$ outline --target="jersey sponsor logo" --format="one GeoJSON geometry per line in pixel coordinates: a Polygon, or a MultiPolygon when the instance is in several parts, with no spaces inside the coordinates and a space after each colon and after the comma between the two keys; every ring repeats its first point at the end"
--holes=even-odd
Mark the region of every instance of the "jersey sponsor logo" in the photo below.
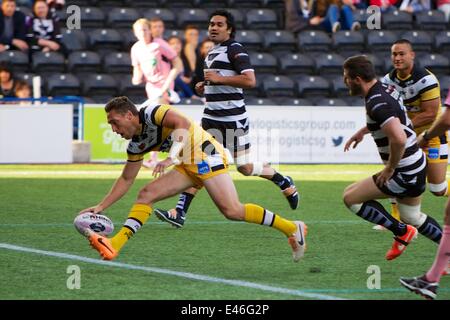
{"type": "Polygon", "coordinates": [[[201,161],[203,162],[197,164],[197,170],[200,175],[206,174],[211,171],[208,163],[204,161],[201,161]]]}
{"type": "Polygon", "coordinates": [[[429,148],[428,151],[428,158],[431,159],[438,159],[439,157],[439,149],[437,148],[429,148]]]}

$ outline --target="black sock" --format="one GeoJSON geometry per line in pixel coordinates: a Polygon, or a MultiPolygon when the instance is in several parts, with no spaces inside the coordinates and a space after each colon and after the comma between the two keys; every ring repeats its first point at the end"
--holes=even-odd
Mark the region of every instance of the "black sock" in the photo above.
{"type": "Polygon", "coordinates": [[[427,217],[423,224],[418,228],[418,232],[424,236],[435,242],[439,244],[442,236],[442,231],[441,227],[438,222],[433,219],[432,217],[428,216],[427,217]]]}
{"type": "Polygon", "coordinates": [[[371,200],[363,203],[361,209],[357,213],[357,215],[366,220],[375,224],[381,225],[392,232],[397,236],[403,236],[406,232],[406,225],[400,222],[391,216],[378,201],[371,200]]]}
{"type": "Polygon", "coordinates": [[[271,179],[275,184],[279,186],[282,191],[290,186],[290,184],[289,180],[282,175],[276,172],[275,173],[271,179]]]}
{"type": "Polygon", "coordinates": [[[183,216],[187,214],[189,207],[194,197],[194,195],[186,192],[184,192],[180,194],[178,204],[177,202],[176,210],[183,216]]]}

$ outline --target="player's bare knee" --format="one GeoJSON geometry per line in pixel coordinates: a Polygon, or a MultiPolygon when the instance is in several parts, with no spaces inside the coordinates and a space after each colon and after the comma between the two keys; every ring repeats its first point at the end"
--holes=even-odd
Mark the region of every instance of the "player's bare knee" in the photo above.
{"type": "Polygon", "coordinates": [[[252,175],[253,169],[253,165],[251,164],[247,164],[239,166],[238,165],[237,169],[241,174],[245,176],[249,176],[252,175]]]}
{"type": "Polygon", "coordinates": [[[350,191],[348,187],[344,190],[343,197],[343,201],[345,205],[349,208],[354,204],[356,203],[355,200],[352,196],[351,189],[350,191]]]}
{"type": "Polygon", "coordinates": [[[137,202],[144,203],[153,203],[157,201],[157,197],[158,193],[152,186],[144,186],[139,192],[137,198],[137,202]]]}
{"type": "Polygon", "coordinates": [[[244,216],[243,209],[242,205],[236,204],[232,205],[228,205],[224,207],[221,208],[221,211],[226,218],[230,220],[240,221],[244,219],[244,216]]]}
{"type": "Polygon", "coordinates": [[[444,182],[436,184],[432,183],[428,183],[428,186],[431,193],[436,196],[443,196],[446,194],[448,186],[447,181],[444,180],[444,182]]]}

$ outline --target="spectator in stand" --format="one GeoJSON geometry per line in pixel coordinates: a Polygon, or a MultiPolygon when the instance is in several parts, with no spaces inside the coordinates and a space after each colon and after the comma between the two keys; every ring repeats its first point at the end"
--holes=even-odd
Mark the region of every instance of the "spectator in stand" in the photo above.
{"type": "Polygon", "coordinates": [[[43,51],[43,52],[56,51],[62,51],[61,39],[62,39],[59,22],[56,21],[49,10],[49,6],[45,0],[36,0],[33,6],[33,17],[31,17],[28,28],[27,37],[32,52],[43,51]]]}
{"type": "Polygon", "coordinates": [[[183,65],[184,70],[178,74],[175,80],[175,90],[179,95],[181,97],[186,98],[190,98],[199,99],[199,97],[195,95],[190,85],[192,80],[191,74],[186,74],[186,70],[188,70],[187,60],[183,59],[182,55],[183,42],[178,36],[172,36],[168,39],[168,43],[181,58],[183,65]]]}
{"type": "Polygon", "coordinates": [[[353,20],[352,0],[317,0],[314,4],[312,15],[309,21],[310,25],[324,28],[328,32],[336,32],[341,29],[346,30],[351,30],[355,31],[361,29],[360,23],[353,20]]]}
{"type": "Polygon", "coordinates": [[[25,15],[21,12],[16,10],[16,4],[15,0],[3,0],[1,5],[0,18],[0,52],[8,50],[19,50],[27,52],[29,48],[26,39],[26,20],[25,15]]]}
{"type": "Polygon", "coordinates": [[[14,86],[15,88],[15,80],[14,78],[12,69],[10,64],[1,61],[0,66],[0,98],[9,97],[15,97],[14,86]]]}
{"type": "MultiPolygon", "coordinates": [[[[14,88],[15,94],[16,97],[22,99],[31,98],[31,89],[29,85],[26,81],[22,80],[17,80],[14,88]]],[[[19,104],[22,105],[29,105],[32,103],[29,101],[20,101],[19,104]]]]}
{"type": "Polygon", "coordinates": [[[405,11],[412,14],[415,13],[431,9],[431,5],[430,0],[404,0],[400,2],[400,6],[399,9],[403,11],[405,11]]]}
{"type": "MultiPolygon", "coordinates": [[[[184,33],[185,43],[180,56],[184,64],[185,70],[184,74],[191,78],[195,71],[196,65],[199,58],[198,43],[199,45],[199,30],[196,26],[192,25],[186,25],[184,33]]],[[[191,82],[190,84],[192,89],[194,90],[195,84],[191,82]]]]}
{"type": "Polygon", "coordinates": [[[386,12],[397,9],[396,5],[400,3],[401,0],[370,0],[369,3],[369,5],[373,6],[372,5],[380,7],[381,11],[382,12],[386,12]]]}
{"type": "Polygon", "coordinates": [[[53,10],[62,10],[65,4],[65,0],[47,0],[47,3],[50,9],[53,10]]]}
{"type": "Polygon", "coordinates": [[[206,59],[208,53],[214,46],[214,42],[211,40],[207,38],[202,41],[199,47],[199,59],[197,59],[197,61],[194,75],[193,76],[192,83],[196,83],[204,81],[204,70],[203,72],[205,57],[206,59]]]}
{"type": "Polygon", "coordinates": [[[443,12],[444,12],[446,19],[447,22],[450,22],[450,0],[438,0],[437,3],[437,9],[443,12]]]}
{"type": "Polygon", "coordinates": [[[301,31],[309,27],[309,23],[310,15],[312,11],[313,5],[314,0],[285,0],[285,28],[290,31],[296,33],[301,31]]]}

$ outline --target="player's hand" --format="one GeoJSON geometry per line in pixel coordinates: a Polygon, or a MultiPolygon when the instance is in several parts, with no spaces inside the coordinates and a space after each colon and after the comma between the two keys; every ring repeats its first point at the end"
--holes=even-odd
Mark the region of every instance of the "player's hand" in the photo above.
{"type": "Polygon", "coordinates": [[[195,90],[196,92],[199,96],[203,96],[204,94],[204,85],[205,85],[204,81],[200,81],[202,82],[198,82],[195,86],[195,90]]]}
{"type": "Polygon", "coordinates": [[[380,187],[384,186],[387,182],[388,181],[390,180],[394,173],[394,169],[393,169],[389,167],[385,167],[382,171],[377,174],[376,177],[375,183],[380,187]]]}
{"type": "Polygon", "coordinates": [[[351,146],[354,150],[356,148],[359,143],[363,140],[364,136],[364,134],[359,131],[356,133],[348,140],[347,141],[344,147],[344,152],[350,151],[349,150],[351,146]],[[352,145],[353,143],[353,147],[352,145]]]}
{"type": "Polygon", "coordinates": [[[204,74],[204,80],[213,83],[220,83],[220,81],[222,78],[222,76],[216,71],[205,71],[204,74]]]}
{"type": "Polygon", "coordinates": [[[78,215],[86,212],[91,212],[95,214],[99,214],[103,210],[99,205],[95,205],[97,206],[93,206],[82,210],[78,213],[78,215]]]}
{"type": "Polygon", "coordinates": [[[427,140],[423,138],[423,133],[421,134],[417,137],[417,143],[420,148],[423,148],[427,146],[428,145],[428,141],[427,140]]]}
{"type": "Polygon", "coordinates": [[[154,177],[158,177],[164,174],[165,169],[175,163],[174,162],[170,157],[167,157],[166,159],[157,163],[154,169],[152,174],[154,177]]]}

